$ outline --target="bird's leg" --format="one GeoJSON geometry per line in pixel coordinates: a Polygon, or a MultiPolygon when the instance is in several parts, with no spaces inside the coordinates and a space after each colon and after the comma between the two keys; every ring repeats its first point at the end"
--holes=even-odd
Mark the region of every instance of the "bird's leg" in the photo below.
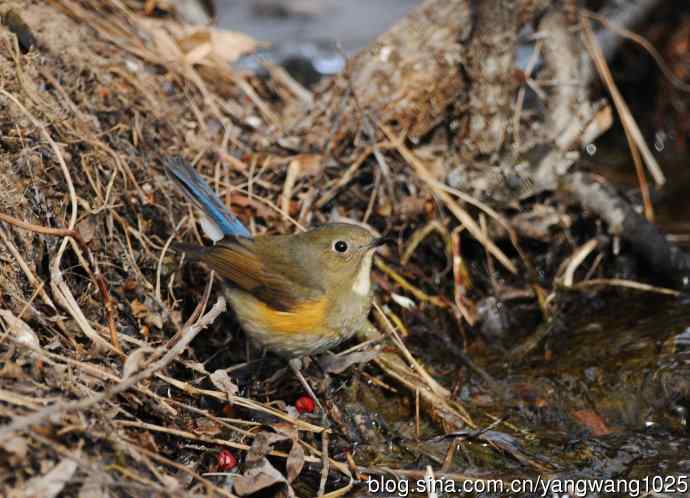
{"type": "MultiPolygon", "coordinates": [[[[260,393],[262,389],[265,389],[265,382],[262,378],[263,373],[265,369],[266,357],[266,350],[262,349],[258,351],[254,349],[254,353],[258,353],[258,357],[251,363],[255,363],[253,367],[253,381],[249,384],[250,388],[250,393],[255,394],[260,393]]],[[[248,350],[248,356],[251,352],[248,350]]]]}
{"type": "Polygon", "coordinates": [[[315,402],[319,408],[321,412],[322,416],[322,422],[327,428],[329,425],[327,415],[324,406],[323,406],[306,379],[303,375],[301,371],[302,365],[301,359],[297,358],[294,358],[289,360],[288,364],[305,390],[308,394],[315,402]]]}

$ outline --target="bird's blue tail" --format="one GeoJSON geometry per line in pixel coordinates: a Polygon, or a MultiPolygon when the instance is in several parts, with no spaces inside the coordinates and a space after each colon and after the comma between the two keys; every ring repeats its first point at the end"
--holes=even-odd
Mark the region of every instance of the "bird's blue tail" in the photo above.
{"type": "Polygon", "coordinates": [[[238,218],[231,214],[207,183],[183,158],[177,156],[164,159],[167,175],[179,186],[183,193],[215,223],[225,236],[237,236],[251,238],[251,234],[238,218]]]}

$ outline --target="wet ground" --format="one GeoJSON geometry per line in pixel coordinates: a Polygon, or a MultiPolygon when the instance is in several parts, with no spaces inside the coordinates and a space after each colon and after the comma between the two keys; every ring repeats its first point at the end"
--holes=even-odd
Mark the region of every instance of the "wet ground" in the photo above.
{"type": "MultiPolygon", "coordinates": [[[[414,402],[365,383],[355,385],[356,398],[342,408],[357,410],[372,428],[353,452],[358,463],[396,468],[423,469],[427,465],[478,478],[535,479],[538,473],[554,482],[575,479],[594,481],[612,480],[662,493],[655,496],[688,496],[681,484],[690,472],[690,444],[687,421],[690,404],[690,299],[657,298],[630,291],[603,296],[564,295],[566,311],[538,349],[517,361],[501,348],[477,348],[469,355],[474,367],[468,368],[427,336],[433,332],[420,330],[407,342],[413,354],[422,359],[436,375],[463,380],[456,396],[470,407],[474,417],[487,416],[501,421],[490,428],[498,436],[514,442],[526,461],[500,457],[484,442],[471,438],[439,438],[438,427],[426,420],[418,437],[415,427],[414,402]],[[454,454],[449,462],[446,457],[454,444],[454,454]]],[[[605,496],[636,496],[632,488],[605,496]]],[[[492,493],[479,493],[465,496],[506,496],[492,493]]],[[[362,487],[362,496],[376,495],[362,487]]],[[[517,496],[540,496],[535,492],[517,496]]]]}

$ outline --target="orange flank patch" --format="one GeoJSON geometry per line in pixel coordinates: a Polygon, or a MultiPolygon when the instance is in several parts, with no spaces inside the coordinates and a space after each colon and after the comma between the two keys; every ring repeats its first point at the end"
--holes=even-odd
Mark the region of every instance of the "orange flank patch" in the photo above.
{"type": "Polygon", "coordinates": [[[327,300],[324,298],[318,300],[306,302],[297,306],[292,311],[279,311],[272,308],[262,302],[257,302],[256,307],[258,322],[263,323],[265,329],[271,330],[276,332],[289,333],[320,334],[326,320],[327,300]]]}

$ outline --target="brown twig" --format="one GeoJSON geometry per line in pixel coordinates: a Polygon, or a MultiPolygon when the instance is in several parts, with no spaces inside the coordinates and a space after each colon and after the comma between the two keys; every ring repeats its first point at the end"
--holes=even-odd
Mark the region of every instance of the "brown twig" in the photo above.
{"type": "Polygon", "coordinates": [[[665,177],[659,165],[648,147],[644,138],[628,107],[618,89],[600,48],[592,31],[590,23],[588,19],[582,16],[581,21],[585,37],[586,44],[601,78],[605,83],[611,95],[624,127],[630,135],[633,142],[639,149],[645,161],[647,168],[657,184],[661,186],[666,182],[665,177]]]}
{"type": "MultiPolygon", "coordinates": [[[[608,66],[598,43],[592,32],[591,27],[588,20],[583,17],[584,32],[587,46],[591,56],[601,77],[613,98],[622,120],[624,132],[629,146],[639,184],[643,202],[645,215],[648,221],[654,222],[654,213],[648,184],[645,176],[639,149],[639,140],[635,132],[636,126],[632,117],[616,86],[608,66]]],[[[652,174],[659,184],[659,178],[655,175],[652,167],[652,174]]]]}

